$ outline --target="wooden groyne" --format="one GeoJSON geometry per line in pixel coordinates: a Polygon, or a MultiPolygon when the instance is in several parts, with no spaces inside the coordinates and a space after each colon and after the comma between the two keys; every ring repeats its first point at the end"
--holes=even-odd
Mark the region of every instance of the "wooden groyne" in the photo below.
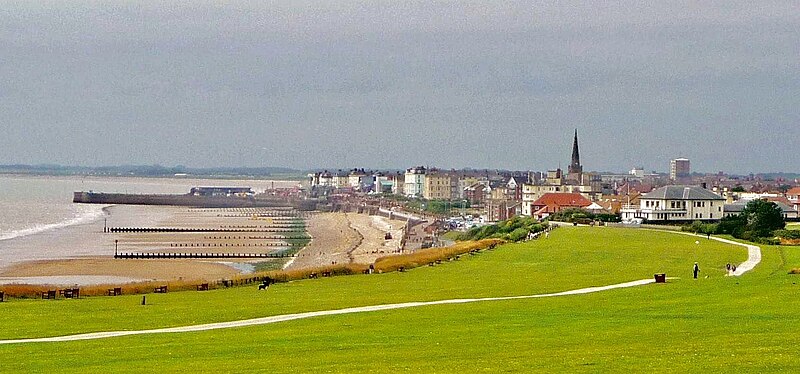
{"type": "Polygon", "coordinates": [[[141,252],[124,252],[120,253],[115,253],[114,258],[117,259],[215,259],[238,258],[286,258],[295,257],[295,255],[270,253],[169,253],[157,252],[153,253],[141,252]]]}
{"type": "Polygon", "coordinates": [[[106,232],[115,233],[202,233],[206,232],[225,233],[280,233],[284,232],[287,233],[304,231],[304,227],[290,228],[260,228],[256,229],[242,228],[183,228],[133,227],[110,227],[105,229],[106,232]]]}
{"type": "Polygon", "coordinates": [[[281,197],[258,197],[248,196],[244,197],[234,196],[201,196],[189,194],[130,194],[87,192],[74,192],[73,203],[110,204],[137,205],[153,205],[186,206],[200,208],[242,208],[263,207],[284,208],[288,207],[303,211],[310,211],[315,209],[318,201],[314,199],[285,198],[281,197]]]}

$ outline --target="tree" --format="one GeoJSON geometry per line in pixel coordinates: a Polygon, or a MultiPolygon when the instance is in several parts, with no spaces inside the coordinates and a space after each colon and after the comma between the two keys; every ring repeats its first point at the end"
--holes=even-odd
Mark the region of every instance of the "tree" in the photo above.
{"type": "Polygon", "coordinates": [[[785,225],[781,208],[773,202],[760,199],[749,201],[742,211],[741,215],[745,223],[745,232],[749,232],[752,237],[766,237],[771,236],[773,231],[783,229],[785,225]]]}
{"type": "Polygon", "coordinates": [[[730,190],[733,192],[745,192],[745,190],[741,185],[737,185],[730,190]]]}

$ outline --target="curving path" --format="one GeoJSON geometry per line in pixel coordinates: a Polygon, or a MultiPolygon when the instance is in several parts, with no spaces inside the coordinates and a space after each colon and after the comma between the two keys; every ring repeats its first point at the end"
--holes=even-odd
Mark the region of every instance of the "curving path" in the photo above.
{"type": "Polygon", "coordinates": [[[748,249],[748,258],[745,262],[741,263],[731,275],[734,276],[740,276],[746,272],[751,270],[755,268],[755,266],[759,264],[761,260],[761,250],[758,246],[740,243],[730,240],[719,238],[712,237],[712,239],[726,243],[737,245],[744,246],[748,249]]]}
{"type": "Polygon", "coordinates": [[[435,305],[473,303],[478,302],[512,300],[551,297],[583,294],[644,285],[654,283],[654,279],[640,280],[611,285],[585,288],[555,293],[531,295],[466,299],[454,299],[424,302],[414,302],[357,307],[341,309],[291,314],[281,315],[236,321],[177,327],[146,330],[101,332],[55,337],[0,340],[0,344],[62,342],[99,339],[135,335],[194,332],[269,324],[286,321],[324,316],[398,309],[435,305]]]}
{"type": "MultiPolygon", "coordinates": [[[[730,244],[746,247],[748,251],[748,259],[735,268],[737,270],[730,274],[732,276],[742,276],[744,273],[753,269],[760,263],[762,257],[760,247],[753,245],[746,244],[726,239],[711,236],[710,239],[730,244]]],[[[647,230],[680,234],[698,237],[706,239],[708,237],[696,234],[684,232],[652,229],[645,229],[647,230]]]]}
{"type": "MultiPolygon", "coordinates": [[[[291,314],[281,315],[236,321],[177,327],[146,330],[101,332],[55,337],[0,340],[0,344],[62,342],[97,339],[135,335],[191,332],[261,325],[314,317],[376,311],[417,307],[435,305],[471,303],[476,302],[526,299],[583,294],[644,285],[654,283],[654,279],[640,280],[611,285],[585,288],[555,293],[517,296],[467,299],[454,299],[424,302],[414,302],[357,307],[341,309],[291,314]]],[[[739,276],[753,269],[761,260],[761,252],[760,247],[720,238],[712,237],[711,239],[722,242],[746,247],[748,251],[748,260],[739,265],[732,275],[739,276]]],[[[669,232],[700,237],[702,236],[690,233],[667,231],[669,232]]],[[[663,232],[666,230],[653,230],[663,232]]]]}

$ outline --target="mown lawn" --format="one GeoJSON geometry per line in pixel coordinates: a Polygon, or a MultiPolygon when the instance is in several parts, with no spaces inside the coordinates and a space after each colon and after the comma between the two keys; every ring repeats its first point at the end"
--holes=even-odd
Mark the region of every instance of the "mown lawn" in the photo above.
{"type": "Polygon", "coordinates": [[[679,278],[668,283],[575,296],[425,307],[315,318],[268,325],[197,333],[140,336],[67,343],[0,345],[1,371],[115,371],[297,372],[410,371],[417,372],[494,371],[607,371],[663,369],[673,371],[797,371],[795,337],[800,321],[795,312],[799,308],[797,278],[786,274],[785,268],[800,265],[800,253],[793,248],[765,247],[763,263],[751,274],[739,278],[723,277],[725,262],[742,262],[747,257],[744,248],[677,234],[610,228],[560,228],[547,239],[507,246],[432,268],[426,267],[403,273],[323,279],[280,284],[263,293],[251,288],[147,296],[149,305],[140,306],[141,296],[54,301],[13,301],[1,305],[2,338],[49,336],[80,332],[174,326],[361,305],[454,298],[535,294],[648,278],[660,271],[679,278]],[[701,280],[691,280],[691,267],[695,260],[701,264],[701,280]]]}

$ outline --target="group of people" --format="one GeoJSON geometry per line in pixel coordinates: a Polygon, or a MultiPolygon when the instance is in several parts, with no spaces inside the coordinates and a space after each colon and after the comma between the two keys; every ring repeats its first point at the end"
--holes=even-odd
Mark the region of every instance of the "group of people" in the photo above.
{"type": "MultiPolygon", "coordinates": [[[[736,265],[727,262],[726,267],[728,274],[729,275],[733,274],[736,270],[736,265]]],[[[693,268],[693,278],[697,280],[700,271],[699,267],[698,262],[695,262],[693,268]]]]}

